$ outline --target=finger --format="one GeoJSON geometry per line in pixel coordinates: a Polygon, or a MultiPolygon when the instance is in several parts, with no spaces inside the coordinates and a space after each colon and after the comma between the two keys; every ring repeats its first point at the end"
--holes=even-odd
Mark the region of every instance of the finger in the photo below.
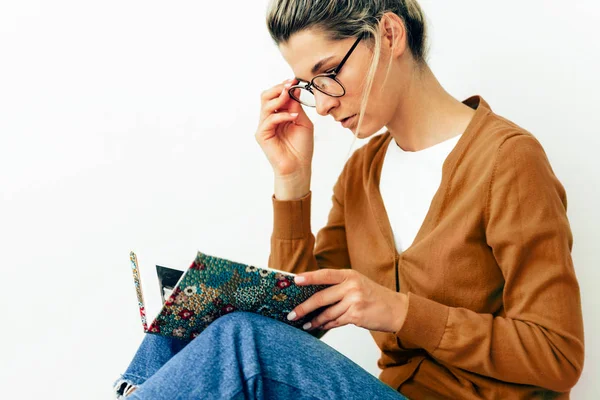
{"type": "MultiPolygon", "coordinates": [[[[289,107],[290,112],[297,112],[299,113],[304,110],[301,104],[302,103],[300,103],[296,101],[292,101],[289,107]]],[[[290,86],[290,87],[297,84],[299,82],[296,80],[294,80],[290,86]]],[[[289,96],[289,87],[288,89],[288,98],[289,96]]]]}
{"type": "Polygon", "coordinates": [[[335,285],[317,292],[308,299],[293,309],[288,315],[288,320],[297,320],[318,309],[324,307],[334,304],[344,299],[345,289],[339,285],[335,285]]]}
{"type": "Polygon", "coordinates": [[[262,102],[261,107],[260,117],[259,124],[261,123],[273,113],[278,113],[284,111],[292,113],[299,113],[296,111],[289,111],[289,103],[295,103],[290,97],[288,91],[291,86],[292,86],[293,80],[285,80],[284,83],[273,88],[273,92],[276,90],[281,90],[276,97],[274,93],[270,93],[271,96],[275,96],[268,100],[262,102]]]}
{"type": "Polygon", "coordinates": [[[330,330],[333,328],[340,327],[348,324],[349,323],[345,323],[338,321],[340,320],[336,320],[329,322],[322,327],[321,327],[318,329],[325,330],[330,330]]]}
{"type": "Polygon", "coordinates": [[[322,327],[322,329],[329,329],[332,327],[337,327],[342,326],[347,324],[349,322],[344,322],[344,315],[350,307],[350,303],[344,300],[343,300],[338,303],[327,308],[311,321],[307,323],[303,326],[303,329],[308,330],[312,330],[317,328],[322,327]]]}
{"type": "MultiPolygon", "coordinates": [[[[303,113],[305,116],[303,107],[300,102],[295,101],[291,101],[288,108],[288,111],[293,112],[297,112],[302,115],[303,113]]],[[[289,93],[291,86],[295,86],[299,84],[301,82],[294,78],[295,79],[291,80],[290,84],[287,88],[287,97],[291,99],[291,97],[289,93]]]]}
{"type": "Polygon", "coordinates": [[[272,100],[280,96],[284,88],[284,85],[288,84],[291,86],[292,79],[288,79],[281,83],[272,87],[272,88],[266,90],[261,93],[261,106],[262,106],[271,100],[272,100]]]}
{"type": "Polygon", "coordinates": [[[332,284],[338,284],[347,280],[354,271],[346,269],[324,268],[316,271],[306,272],[295,276],[295,283],[299,285],[309,285],[332,284]]]}
{"type": "Polygon", "coordinates": [[[272,114],[263,121],[258,130],[257,137],[259,139],[267,140],[274,136],[274,132],[278,125],[287,122],[291,122],[297,120],[298,114],[294,113],[282,112],[280,113],[272,114]],[[269,135],[268,137],[264,135],[269,135]]]}
{"type": "Polygon", "coordinates": [[[265,103],[262,109],[262,115],[264,119],[269,115],[276,112],[280,112],[284,110],[289,112],[298,113],[298,110],[291,111],[292,104],[286,104],[289,103],[298,103],[291,99],[288,90],[291,85],[292,84],[288,83],[284,85],[282,90],[279,96],[265,103]]]}
{"type": "Polygon", "coordinates": [[[312,122],[306,113],[304,107],[298,102],[292,99],[289,94],[289,89],[287,95],[290,100],[286,105],[287,111],[290,112],[299,114],[297,121],[295,123],[302,126],[309,127],[313,127],[312,122]]]}

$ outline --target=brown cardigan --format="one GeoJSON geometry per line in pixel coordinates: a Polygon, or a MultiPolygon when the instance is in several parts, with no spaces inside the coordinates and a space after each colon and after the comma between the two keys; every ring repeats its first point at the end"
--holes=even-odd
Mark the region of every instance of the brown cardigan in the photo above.
{"type": "Polygon", "coordinates": [[[580,295],[571,257],[572,236],[566,213],[566,193],[552,170],[542,146],[532,135],[513,123],[495,114],[481,97],[475,96],[463,101],[477,112],[443,166],[441,184],[413,244],[400,254],[396,251],[391,228],[379,190],[379,179],[386,149],[392,137],[387,133],[375,136],[349,159],[333,189],[332,206],[326,226],[319,231],[315,241],[310,222],[311,193],[299,200],[279,201],[273,197],[274,220],[269,267],[297,273],[323,268],[353,268],[383,286],[408,294],[408,313],[402,329],[395,333],[370,331],[382,353],[378,366],[383,370],[379,379],[414,399],[435,398],[471,399],[480,398],[566,398],[580,376],[584,358],[583,329],[580,295]]]}

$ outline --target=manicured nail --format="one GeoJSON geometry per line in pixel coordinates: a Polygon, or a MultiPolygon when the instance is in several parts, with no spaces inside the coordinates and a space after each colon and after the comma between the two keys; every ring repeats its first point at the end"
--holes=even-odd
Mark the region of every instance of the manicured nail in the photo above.
{"type": "Polygon", "coordinates": [[[289,83],[285,83],[284,86],[286,88],[292,87],[291,86],[291,82],[287,82],[289,83]]]}
{"type": "Polygon", "coordinates": [[[295,319],[296,317],[296,313],[293,311],[288,314],[287,319],[291,321],[295,319]]]}
{"type": "Polygon", "coordinates": [[[303,327],[304,330],[310,329],[312,325],[309,321],[308,323],[304,324],[303,327]]]}
{"type": "Polygon", "coordinates": [[[296,276],[294,280],[295,280],[295,283],[302,283],[304,282],[306,278],[301,276],[296,276]]]}
{"type": "Polygon", "coordinates": [[[298,113],[291,113],[290,115],[293,117],[297,117],[298,115],[298,113]]]}

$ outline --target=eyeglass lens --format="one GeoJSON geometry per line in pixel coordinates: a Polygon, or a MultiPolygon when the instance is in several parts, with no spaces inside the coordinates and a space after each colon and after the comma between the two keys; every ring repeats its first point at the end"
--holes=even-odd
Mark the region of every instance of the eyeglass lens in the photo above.
{"type": "MultiPolygon", "coordinates": [[[[325,76],[316,76],[313,81],[314,90],[319,90],[324,93],[331,96],[338,97],[344,95],[344,89],[337,81],[332,78],[325,76]]],[[[313,93],[306,89],[302,88],[294,88],[291,92],[292,97],[303,104],[311,107],[315,107],[316,101],[313,93]]]]}

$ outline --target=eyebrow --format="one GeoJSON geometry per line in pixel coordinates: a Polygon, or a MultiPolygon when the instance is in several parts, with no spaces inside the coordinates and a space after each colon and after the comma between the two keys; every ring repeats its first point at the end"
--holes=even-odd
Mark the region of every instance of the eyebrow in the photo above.
{"type": "MultiPolygon", "coordinates": [[[[326,58],[325,58],[316,63],[311,70],[311,74],[315,75],[322,69],[324,65],[332,59],[336,57],[335,56],[331,56],[326,58]]],[[[302,78],[294,77],[299,81],[306,82],[310,82],[309,81],[301,79],[302,78]]]]}

